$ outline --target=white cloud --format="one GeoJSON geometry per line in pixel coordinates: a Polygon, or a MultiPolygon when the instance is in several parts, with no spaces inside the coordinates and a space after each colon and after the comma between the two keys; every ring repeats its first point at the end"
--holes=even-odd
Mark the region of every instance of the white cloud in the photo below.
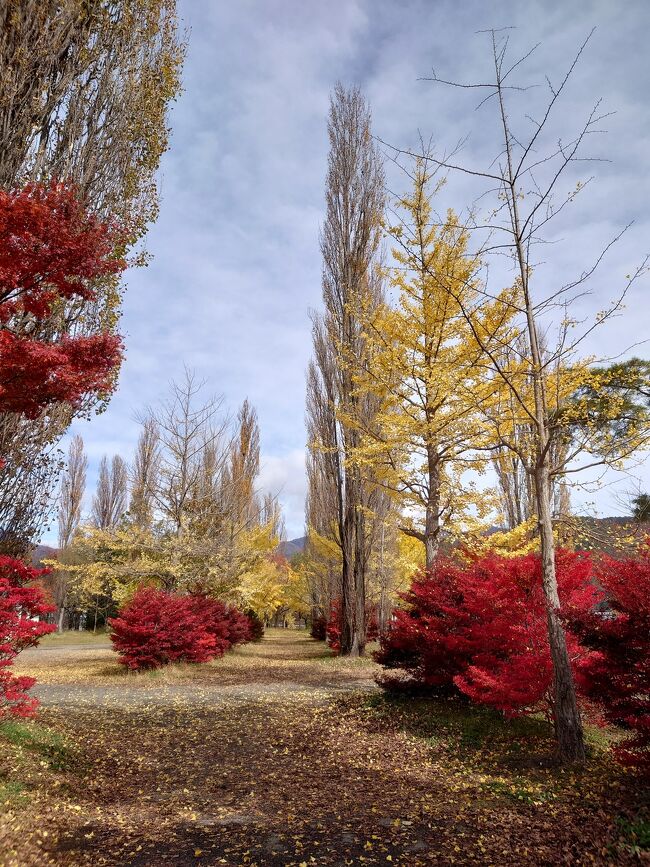
{"type": "Polygon", "coordinates": [[[288,538],[295,538],[303,535],[304,527],[304,504],[306,493],[305,466],[305,449],[298,449],[281,456],[269,455],[262,455],[259,482],[259,490],[263,493],[269,493],[275,496],[282,502],[288,538]]]}

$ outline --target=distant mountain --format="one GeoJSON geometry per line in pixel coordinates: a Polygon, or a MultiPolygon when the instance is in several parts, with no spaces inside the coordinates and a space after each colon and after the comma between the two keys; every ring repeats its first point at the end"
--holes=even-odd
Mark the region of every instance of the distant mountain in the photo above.
{"type": "Polygon", "coordinates": [[[296,555],[302,553],[307,541],[307,537],[301,537],[291,540],[281,542],[277,548],[277,553],[289,560],[296,555]]]}
{"type": "Polygon", "coordinates": [[[44,559],[50,559],[55,558],[58,552],[57,549],[47,545],[40,544],[32,550],[31,558],[33,567],[39,567],[44,559]]]}

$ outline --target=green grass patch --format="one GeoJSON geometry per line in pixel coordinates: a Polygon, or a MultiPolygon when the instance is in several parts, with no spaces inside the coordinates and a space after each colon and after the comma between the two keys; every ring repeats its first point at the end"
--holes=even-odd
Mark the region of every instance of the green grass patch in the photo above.
{"type": "Polygon", "coordinates": [[[39,642],[39,646],[46,647],[61,647],[84,644],[91,645],[98,643],[105,643],[108,639],[109,635],[108,631],[102,628],[95,633],[85,630],[69,630],[51,633],[43,637],[39,642]]]}
{"type": "Polygon", "coordinates": [[[32,722],[25,722],[13,720],[8,720],[0,723],[0,736],[15,746],[32,752],[42,757],[52,770],[63,770],[68,766],[71,756],[70,751],[61,735],[45,727],[32,722]]]}
{"type": "Polygon", "coordinates": [[[538,806],[549,802],[555,799],[556,795],[552,792],[533,785],[523,785],[500,779],[496,779],[482,783],[481,788],[485,791],[503,797],[508,800],[517,803],[538,806]]]}
{"type": "Polygon", "coordinates": [[[523,740],[547,739],[552,731],[545,719],[534,717],[505,718],[501,713],[490,708],[473,705],[458,698],[424,698],[378,693],[367,697],[365,704],[378,716],[392,719],[411,734],[427,739],[440,737],[443,733],[465,750],[478,750],[494,741],[512,745],[516,753],[523,740]]]}
{"type": "Polygon", "coordinates": [[[374,642],[367,645],[363,656],[357,657],[341,656],[330,649],[326,643],[322,642],[318,642],[322,647],[321,651],[315,654],[310,658],[315,662],[327,664],[346,669],[359,667],[366,668],[371,668],[378,667],[372,655],[379,649],[378,643],[374,642]]]}
{"type": "Polygon", "coordinates": [[[618,820],[621,837],[621,843],[631,853],[637,855],[650,851],[650,819],[639,817],[631,820],[626,818],[622,818],[618,820]]]}
{"type": "Polygon", "coordinates": [[[14,809],[28,805],[29,799],[26,793],[26,787],[21,783],[14,781],[8,781],[6,782],[0,782],[0,809],[14,809]]]}

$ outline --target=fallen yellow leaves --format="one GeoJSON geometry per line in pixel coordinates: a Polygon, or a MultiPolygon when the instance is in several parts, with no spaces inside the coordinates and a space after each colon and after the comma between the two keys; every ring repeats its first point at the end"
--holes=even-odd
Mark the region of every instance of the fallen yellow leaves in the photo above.
{"type": "MultiPolygon", "coordinates": [[[[391,864],[413,867],[433,863],[518,864],[560,863],[579,847],[582,863],[611,864],[613,817],[632,808],[634,779],[597,757],[581,774],[559,773],[550,762],[540,766],[534,757],[547,755],[550,742],[543,730],[506,725],[444,702],[390,701],[373,693],[370,665],[365,681],[355,669],[355,689],[349,689],[349,670],[328,668],[312,655],[323,650],[300,635],[286,630],[223,666],[213,665],[186,681],[182,672],[132,686],[127,676],[115,688],[97,683],[92,650],[79,651],[73,666],[78,680],[68,687],[57,683],[34,731],[50,732],[50,747],[15,746],[0,737],[0,774],[25,782],[26,803],[5,808],[0,831],[0,848],[8,853],[2,867],[97,867],[120,864],[148,867],[193,863],[285,867],[391,864]]],[[[616,847],[617,862],[625,863],[625,851],[616,847]]],[[[69,656],[61,663],[69,673],[69,656]]]]}

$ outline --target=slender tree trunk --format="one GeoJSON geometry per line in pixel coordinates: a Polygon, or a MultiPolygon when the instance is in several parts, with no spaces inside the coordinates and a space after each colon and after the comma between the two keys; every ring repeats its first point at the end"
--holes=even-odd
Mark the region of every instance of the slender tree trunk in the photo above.
{"type": "Polygon", "coordinates": [[[427,571],[433,568],[438,555],[440,527],[440,488],[439,467],[435,451],[431,445],[428,449],[428,499],[426,504],[424,537],[425,553],[425,567],[427,571]]]}
{"type": "Polygon", "coordinates": [[[585,753],[582,726],[564,630],[560,617],[560,604],[556,574],[554,544],[548,480],[548,468],[543,460],[535,474],[535,484],[539,526],[542,567],[542,578],[546,604],[549,642],[554,672],[554,724],[560,758],[564,761],[584,761],[585,753]]]}
{"type": "Polygon", "coordinates": [[[365,530],[365,518],[362,510],[358,507],[355,511],[355,556],[354,560],[355,608],[355,635],[352,655],[357,656],[363,655],[366,643],[366,578],[368,555],[366,548],[367,544],[365,530]]]}
{"type": "Polygon", "coordinates": [[[503,101],[503,93],[499,81],[498,98],[503,126],[507,167],[506,183],[516,255],[523,296],[532,367],[532,379],[536,436],[536,462],[533,477],[539,527],[543,585],[547,612],[549,644],[554,670],[554,711],[555,729],[560,759],[565,762],[582,762],[585,758],[585,752],[582,727],[565,635],[560,616],[560,605],[555,564],[555,544],[553,536],[550,473],[550,439],[544,365],[538,336],[534,305],[529,290],[530,267],[523,239],[519,210],[519,197],[512,160],[512,140],[503,101]]]}
{"type": "Polygon", "coordinates": [[[342,560],[340,610],[340,655],[359,656],[358,643],[356,639],[356,603],[353,534],[354,522],[351,513],[351,506],[347,505],[342,526],[341,540],[342,560]]]}

